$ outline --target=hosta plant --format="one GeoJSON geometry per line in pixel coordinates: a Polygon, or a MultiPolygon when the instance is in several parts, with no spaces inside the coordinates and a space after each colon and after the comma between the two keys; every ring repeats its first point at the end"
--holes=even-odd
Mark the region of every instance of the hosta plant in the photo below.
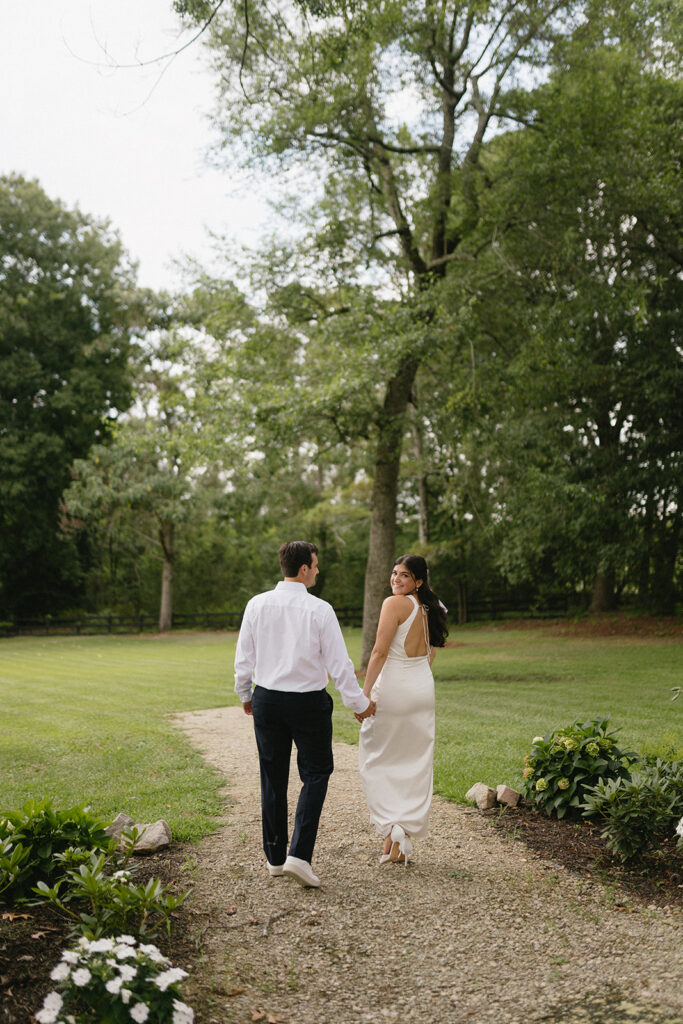
{"type": "Polygon", "coordinates": [[[531,749],[524,759],[522,793],[525,800],[552,816],[560,818],[581,813],[581,806],[588,788],[597,784],[600,779],[620,779],[629,777],[629,765],[637,758],[634,753],[621,751],[615,740],[616,730],[608,732],[609,717],[582,722],[578,720],[569,725],[533,739],[531,749]]]}

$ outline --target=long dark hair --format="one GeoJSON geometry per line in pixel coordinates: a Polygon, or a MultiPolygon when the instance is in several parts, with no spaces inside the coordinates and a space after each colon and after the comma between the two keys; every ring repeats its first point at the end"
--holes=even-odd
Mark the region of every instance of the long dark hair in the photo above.
{"type": "Polygon", "coordinates": [[[421,578],[422,584],[417,588],[416,595],[419,601],[427,608],[430,643],[432,647],[444,647],[448,631],[446,623],[446,610],[436,594],[429,586],[429,571],[426,561],[422,556],[407,554],[395,559],[394,566],[401,564],[406,566],[416,582],[421,578]]]}

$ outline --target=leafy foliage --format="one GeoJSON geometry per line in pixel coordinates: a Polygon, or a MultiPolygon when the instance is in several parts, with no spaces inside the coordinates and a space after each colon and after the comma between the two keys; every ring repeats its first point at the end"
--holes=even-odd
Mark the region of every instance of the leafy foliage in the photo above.
{"type": "Polygon", "coordinates": [[[133,274],[118,240],[109,227],[51,200],[38,185],[19,176],[0,177],[0,462],[3,468],[3,485],[0,489],[0,606],[6,614],[51,611],[62,602],[73,601],[80,589],[79,552],[75,544],[58,540],[59,498],[69,479],[69,466],[73,459],[85,456],[92,442],[106,440],[106,422],[130,401],[127,361],[130,323],[137,314],[133,294],[133,274]]]}
{"type": "Polygon", "coordinates": [[[629,860],[652,847],[657,848],[662,839],[673,837],[677,821],[683,816],[683,762],[672,762],[657,758],[653,763],[642,762],[632,769],[629,777],[601,778],[597,784],[587,787],[582,807],[585,817],[600,816],[605,823],[602,835],[611,851],[623,860],[629,860]]]}
{"type": "Polygon", "coordinates": [[[61,858],[74,848],[103,852],[112,851],[112,842],[105,830],[106,824],[82,805],[63,810],[54,810],[51,800],[28,800],[19,811],[6,811],[0,822],[0,891],[9,903],[25,899],[38,883],[53,884],[65,873],[65,862],[61,858]]]}
{"type": "MultiPolygon", "coordinates": [[[[498,265],[518,282],[516,301],[511,284],[510,327],[521,342],[506,366],[506,388],[492,448],[500,460],[498,482],[500,563],[510,580],[548,574],[574,588],[596,586],[592,606],[597,612],[613,606],[619,585],[637,587],[652,609],[672,614],[676,599],[676,553],[680,531],[681,429],[681,375],[678,339],[682,289],[680,240],[674,241],[683,212],[680,189],[675,188],[681,85],[679,77],[665,73],[657,55],[662,38],[655,25],[663,5],[650,5],[651,25],[622,23],[597,20],[560,49],[562,61],[543,86],[521,98],[520,116],[531,120],[535,129],[508,134],[490,148],[493,175],[504,158],[506,172],[492,192],[490,210],[501,231],[498,265]]],[[[495,314],[481,316],[495,329],[495,314]]]]}
{"type": "Polygon", "coordinates": [[[41,900],[50,902],[68,919],[74,921],[74,932],[90,939],[96,939],[122,931],[131,932],[138,937],[149,937],[155,935],[163,925],[170,933],[170,916],[189,894],[176,896],[168,892],[158,878],[151,878],[144,884],[136,885],[130,871],[119,868],[112,871],[118,862],[116,857],[108,857],[103,853],[92,852],[86,863],[66,870],[65,876],[49,886],[41,880],[33,891],[41,900]]]}
{"type": "Polygon", "coordinates": [[[524,757],[525,767],[522,772],[523,782],[522,793],[527,800],[547,814],[562,818],[568,815],[579,815],[585,793],[600,780],[620,779],[629,777],[629,764],[636,758],[635,754],[623,752],[616,744],[614,737],[617,730],[607,732],[609,718],[584,721],[577,720],[570,725],[555,730],[543,737],[535,737],[529,754],[524,757]]]}

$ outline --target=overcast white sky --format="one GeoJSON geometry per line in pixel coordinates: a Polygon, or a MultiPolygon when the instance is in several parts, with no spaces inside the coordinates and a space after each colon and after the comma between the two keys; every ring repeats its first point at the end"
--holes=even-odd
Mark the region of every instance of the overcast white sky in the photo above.
{"type": "Polygon", "coordinates": [[[249,244],[256,243],[266,211],[253,200],[247,173],[235,177],[209,168],[205,158],[212,137],[207,118],[213,106],[213,81],[197,43],[169,64],[131,70],[106,68],[107,63],[130,64],[174,50],[194,33],[179,35],[180,23],[166,0],[0,0],[0,173],[16,172],[39,180],[48,195],[112,223],[132,257],[140,263],[139,283],[154,288],[174,288],[180,281],[168,262],[183,252],[209,260],[210,248],[206,227],[249,244]]]}

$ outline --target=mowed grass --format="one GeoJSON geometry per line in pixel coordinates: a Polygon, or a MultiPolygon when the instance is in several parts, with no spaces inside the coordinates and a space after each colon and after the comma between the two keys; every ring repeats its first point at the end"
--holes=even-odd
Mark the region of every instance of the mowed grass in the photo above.
{"type": "Polygon", "coordinates": [[[225,780],[208,767],[166,716],[187,710],[220,706],[232,701],[234,636],[211,634],[171,635],[159,637],[20,638],[0,641],[0,810],[19,806],[28,798],[51,797],[59,808],[84,803],[108,819],[123,810],[139,822],[166,818],[176,839],[188,839],[204,834],[225,811],[219,791],[225,780]]]}
{"type": "MultiPolygon", "coordinates": [[[[0,811],[20,806],[27,798],[51,797],[59,808],[85,802],[105,818],[124,810],[140,822],[165,817],[177,839],[193,839],[210,829],[223,815],[222,777],[208,767],[167,717],[175,713],[239,703],[233,691],[234,634],[199,633],[133,637],[26,638],[0,640],[0,811]]],[[[522,760],[533,736],[573,721],[609,715],[625,749],[683,757],[683,698],[671,703],[671,688],[680,684],[683,673],[683,645],[668,639],[554,637],[544,630],[509,630],[475,627],[452,630],[451,638],[460,645],[438,652],[434,667],[437,689],[436,792],[459,801],[474,782],[518,784],[522,760]]],[[[336,695],[334,723],[336,739],[357,742],[358,724],[336,695]]],[[[346,630],[349,652],[357,665],[360,655],[360,630],[346,630]]]]}

